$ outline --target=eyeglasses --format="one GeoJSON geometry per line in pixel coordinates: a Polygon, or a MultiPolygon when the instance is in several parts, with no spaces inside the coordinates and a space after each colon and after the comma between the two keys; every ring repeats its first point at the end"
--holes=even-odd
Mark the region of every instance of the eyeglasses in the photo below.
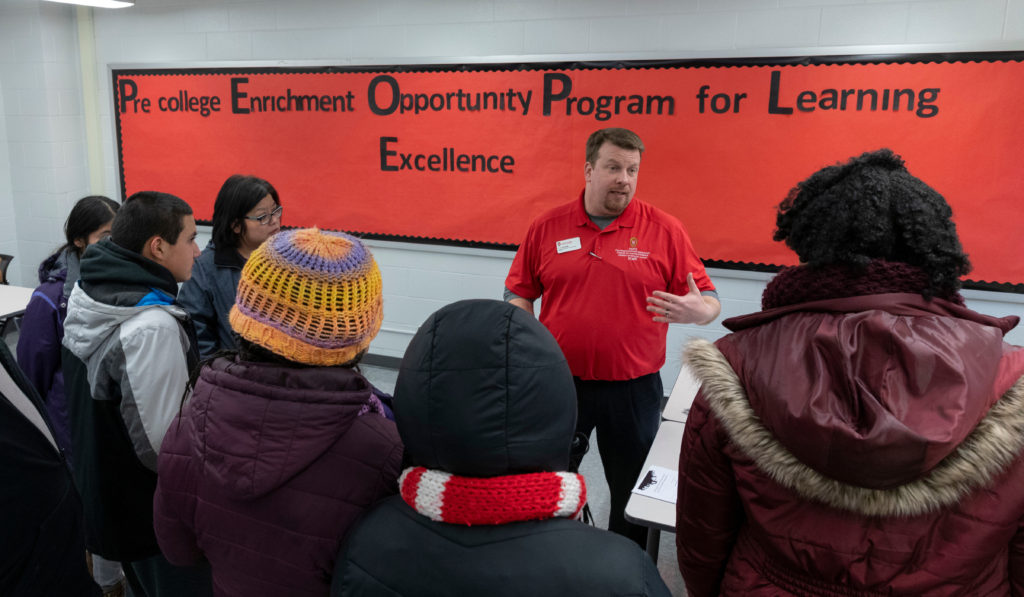
{"type": "Polygon", "coordinates": [[[283,206],[279,206],[270,213],[259,216],[245,216],[245,219],[255,221],[264,226],[270,225],[275,220],[279,221],[282,215],[283,206]]]}

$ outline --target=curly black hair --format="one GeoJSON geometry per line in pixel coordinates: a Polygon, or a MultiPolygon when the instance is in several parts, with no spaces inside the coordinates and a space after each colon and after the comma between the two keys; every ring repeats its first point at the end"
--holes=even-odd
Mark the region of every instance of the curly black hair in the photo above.
{"type": "Polygon", "coordinates": [[[802,262],[813,267],[834,264],[865,266],[874,259],[905,263],[922,269],[929,281],[921,293],[925,298],[953,296],[960,288],[960,277],[968,273],[971,266],[958,238],[950,206],[939,193],[908,172],[901,157],[889,149],[880,149],[851,159],[848,163],[825,167],[794,187],[779,205],[774,240],[783,241],[796,252],[802,262]]]}

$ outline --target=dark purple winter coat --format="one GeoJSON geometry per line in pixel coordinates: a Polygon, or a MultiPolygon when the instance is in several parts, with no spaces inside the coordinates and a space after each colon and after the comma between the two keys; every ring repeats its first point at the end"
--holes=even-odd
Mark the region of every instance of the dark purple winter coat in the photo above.
{"type": "Polygon", "coordinates": [[[160,452],[153,522],[162,552],[175,565],[193,564],[205,557],[212,566],[215,594],[226,596],[260,595],[327,596],[336,555],[352,523],[381,498],[396,493],[403,448],[394,423],[386,419],[368,381],[350,368],[302,368],[219,358],[203,369],[193,394],[167,432],[160,452]]]}
{"type": "Polygon", "coordinates": [[[61,361],[61,344],[63,339],[68,295],[78,277],[78,258],[73,250],[57,251],[41,263],[38,270],[39,285],[33,293],[23,316],[17,345],[17,359],[20,367],[44,400],[48,416],[54,430],[54,439],[65,455],[69,457],[70,441],[70,430],[61,361]],[[73,271],[68,275],[69,268],[73,271]]]}

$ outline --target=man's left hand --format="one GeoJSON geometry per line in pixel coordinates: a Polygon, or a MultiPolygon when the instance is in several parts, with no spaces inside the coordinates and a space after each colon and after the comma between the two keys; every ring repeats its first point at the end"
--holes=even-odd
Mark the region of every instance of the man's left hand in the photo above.
{"type": "Polygon", "coordinates": [[[654,313],[653,321],[668,323],[694,323],[702,325],[709,323],[717,317],[721,309],[720,303],[714,297],[701,295],[691,272],[687,277],[689,292],[682,296],[660,291],[654,291],[652,296],[647,297],[646,311],[654,313]]]}

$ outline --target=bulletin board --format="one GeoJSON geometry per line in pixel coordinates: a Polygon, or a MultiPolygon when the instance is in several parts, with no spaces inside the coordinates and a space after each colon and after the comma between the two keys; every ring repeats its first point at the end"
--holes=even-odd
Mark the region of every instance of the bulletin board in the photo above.
{"type": "Polygon", "coordinates": [[[1024,186],[1021,152],[1024,136],[1024,52],[702,61],[405,65],[357,67],[113,68],[112,94],[123,197],[144,189],[175,193],[191,204],[199,221],[209,222],[218,188],[231,173],[252,174],[269,180],[280,192],[287,226],[317,226],[379,239],[514,249],[535,216],[577,197],[582,187],[586,136],[600,127],[619,126],[635,130],[646,143],[636,196],[680,218],[699,253],[709,266],[771,271],[795,263],[795,254],[773,238],[776,207],[794,185],[822,167],[885,146],[904,157],[909,170],[942,193],[951,204],[962,242],[974,266],[967,287],[1024,293],[1024,236],[1019,214],[1024,186]]]}

